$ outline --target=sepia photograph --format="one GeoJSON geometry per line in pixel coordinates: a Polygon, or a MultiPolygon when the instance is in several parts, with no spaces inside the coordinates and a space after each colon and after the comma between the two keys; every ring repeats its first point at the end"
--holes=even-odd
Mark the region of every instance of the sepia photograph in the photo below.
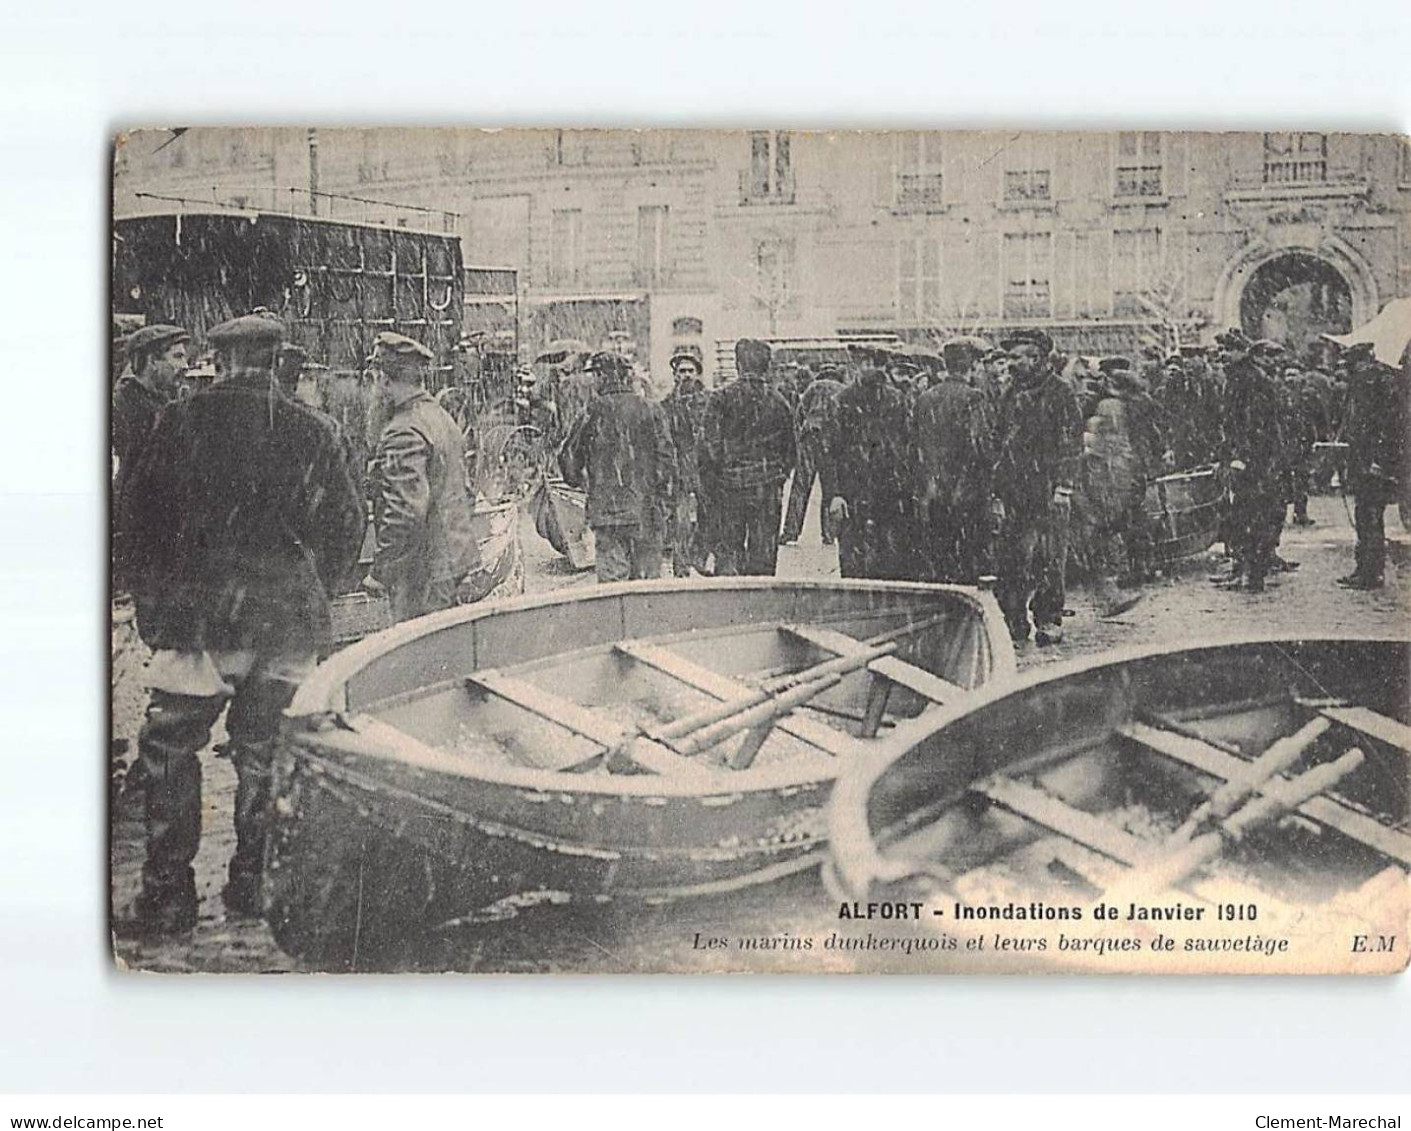
{"type": "Polygon", "coordinates": [[[1307,132],[550,129],[150,126],[115,136],[111,172],[109,402],[111,705],[107,799],[111,948],[119,971],[156,973],[1393,974],[1407,967],[1411,921],[1411,139],[1391,133],[1307,132]]]}

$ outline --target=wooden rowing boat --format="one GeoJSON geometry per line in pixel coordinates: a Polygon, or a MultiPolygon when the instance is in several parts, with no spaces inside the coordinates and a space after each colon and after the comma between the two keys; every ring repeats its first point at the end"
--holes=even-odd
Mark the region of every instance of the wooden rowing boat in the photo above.
{"type": "Polygon", "coordinates": [[[1015,661],[1001,615],[991,596],[971,588],[900,583],[731,578],[630,583],[451,610],[399,626],[333,656],[301,687],[290,709],[277,763],[273,825],[265,878],[268,918],[283,949],[324,969],[387,967],[436,927],[469,923],[537,902],[628,898],[661,901],[760,883],[818,865],[824,845],[823,807],[838,772],[865,757],[902,723],[965,702],[989,679],[1012,676],[1015,661]]]}
{"type": "Polygon", "coordinates": [[[918,900],[927,910],[914,925],[919,937],[949,938],[951,969],[1189,972],[1384,972],[1405,967],[1411,837],[1408,827],[1408,758],[1411,754],[1411,643],[1402,639],[1293,639],[1153,650],[1074,665],[989,693],[951,716],[905,724],[889,738],[894,750],[840,784],[830,808],[831,859],[826,877],[847,900],[918,900]],[[1161,933],[1174,940],[1175,951],[1152,949],[1161,933]],[[1098,917],[1098,907],[1114,908],[1112,920],[1098,917]],[[1026,943],[997,951],[1003,938],[1026,943]]]}

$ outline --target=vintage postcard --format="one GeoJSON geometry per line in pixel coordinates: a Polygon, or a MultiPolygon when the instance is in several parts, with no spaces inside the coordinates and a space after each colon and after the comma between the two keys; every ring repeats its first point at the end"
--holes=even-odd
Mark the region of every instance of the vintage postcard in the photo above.
{"type": "Polygon", "coordinates": [[[659,131],[170,127],[123,132],[113,151],[111,422],[112,533],[111,933],[120,968],[161,972],[1394,973],[1411,954],[1411,459],[1411,145],[1403,136],[1341,133],[659,131]]]}

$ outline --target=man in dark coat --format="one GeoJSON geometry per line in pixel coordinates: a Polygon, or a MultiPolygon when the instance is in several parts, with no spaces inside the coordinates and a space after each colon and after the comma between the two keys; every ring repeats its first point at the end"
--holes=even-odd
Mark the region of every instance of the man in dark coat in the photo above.
{"type": "Polygon", "coordinates": [[[701,486],[698,449],[700,443],[707,401],[700,359],[691,352],[677,352],[670,360],[674,381],[673,391],[661,402],[669,423],[676,462],[669,511],[672,574],[677,578],[688,577],[699,560],[697,540],[701,486]]]}
{"type": "Polygon", "coordinates": [[[989,537],[991,518],[991,478],[994,464],[993,423],[988,400],[973,382],[976,364],[990,348],[982,339],[961,337],[947,342],[942,349],[945,366],[936,383],[919,396],[913,412],[918,474],[918,500],[921,510],[921,564],[925,577],[936,581],[972,584],[989,568],[989,537]]]}
{"type": "Polygon", "coordinates": [[[1004,510],[997,561],[998,574],[997,597],[1016,641],[1029,638],[1031,612],[1038,644],[1060,643],[1066,594],[1065,573],[1073,487],[1081,453],[1083,423],[1076,393],[1051,367],[1052,341],[1040,330],[1015,331],[1002,344],[1010,356],[1010,383],[1000,402],[996,434],[995,493],[1004,510]]]}
{"type": "Polygon", "coordinates": [[[249,315],[217,326],[208,334],[220,367],[217,383],[167,407],[117,503],[122,527],[130,533],[129,562],[141,636],[155,652],[148,672],[152,695],[138,745],[144,787],[147,853],[140,896],[114,926],[121,934],[156,935],[186,932],[197,922],[197,899],[192,868],[201,832],[201,768],[197,753],[207,744],[211,728],[228,704],[229,751],[238,776],[235,806],[236,845],[223,898],[231,914],[259,914],[271,757],[282,710],[331,638],[329,596],[353,578],[363,531],[363,510],[338,437],[326,419],[278,391],[271,374],[284,326],[273,317],[249,315]]]}
{"type": "Polygon", "coordinates": [[[589,359],[587,371],[597,377],[596,395],[589,401],[564,446],[559,460],[566,481],[586,488],[586,518],[595,535],[596,574],[599,582],[658,578],[661,574],[663,536],[677,462],[666,412],[643,395],[634,382],[630,363],[618,354],[598,353],[589,359]]]}
{"type": "Polygon", "coordinates": [[[112,398],[112,448],[118,460],[119,474],[134,463],[147,443],[161,410],[177,396],[180,378],[188,366],[189,332],[177,326],[158,324],[141,328],[131,335],[126,344],[127,369],[114,386],[112,398]]]}
{"type": "Polygon", "coordinates": [[[715,485],[717,575],[772,575],[776,569],[783,485],[796,463],[796,442],[792,412],[785,398],[767,384],[771,353],[768,343],[744,338],[735,347],[738,380],[717,390],[710,398],[705,417],[702,475],[715,485]]]}
{"type": "Polygon", "coordinates": [[[479,563],[479,548],[471,525],[472,505],[466,483],[465,439],[457,423],[424,388],[432,353],[426,346],[402,335],[385,331],[376,337],[372,365],[388,398],[388,418],[379,438],[372,477],[376,551],[365,589],[387,592],[394,620],[400,622],[454,605],[458,585],[479,563]]]}
{"type": "Polygon", "coordinates": [[[1279,388],[1254,359],[1255,346],[1239,330],[1230,330],[1217,339],[1224,353],[1225,397],[1222,458],[1229,480],[1229,515],[1227,529],[1237,570],[1227,583],[1234,588],[1242,583],[1249,592],[1263,592],[1266,578],[1272,568],[1282,527],[1288,491],[1284,425],[1286,413],[1279,388]]]}
{"type": "Polygon", "coordinates": [[[838,529],[840,570],[844,578],[905,579],[917,577],[914,516],[915,477],[909,394],[891,383],[882,369],[868,368],[838,395],[831,443],[836,493],[829,506],[838,529]]]}
{"type": "Polygon", "coordinates": [[[826,365],[820,368],[818,376],[807,385],[800,396],[795,416],[798,447],[797,463],[790,486],[780,541],[788,545],[798,540],[804,525],[807,506],[815,481],[820,482],[821,502],[821,532],[823,545],[833,545],[836,533],[828,504],[835,494],[835,475],[829,447],[836,411],[837,400],[845,387],[836,367],[826,365]]]}
{"type": "Polygon", "coordinates": [[[1355,568],[1351,574],[1337,580],[1342,587],[1359,590],[1379,589],[1383,586],[1386,557],[1384,509],[1395,498],[1397,474],[1403,473],[1403,448],[1405,444],[1404,389],[1395,371],[1377,361],[1370,345],[1363,344],[1349,350],[1350,391],[1344,434],[1348,446],[1347,479],[1355,498],[1354,519],[1356,529],[1355,568]]]}

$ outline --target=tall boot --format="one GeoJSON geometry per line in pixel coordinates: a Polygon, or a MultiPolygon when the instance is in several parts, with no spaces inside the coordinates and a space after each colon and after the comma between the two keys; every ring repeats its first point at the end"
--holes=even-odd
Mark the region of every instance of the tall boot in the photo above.
{"type": "Polygon", "coordinates": [[[226,910],[235,915],[257,917],[263,915],[262,880],[270,801],[273,742],[244,743],[231,749],[237,776],[234,816],[236,847],[228,867],[228,882],[221,892],[226,910]]]}

